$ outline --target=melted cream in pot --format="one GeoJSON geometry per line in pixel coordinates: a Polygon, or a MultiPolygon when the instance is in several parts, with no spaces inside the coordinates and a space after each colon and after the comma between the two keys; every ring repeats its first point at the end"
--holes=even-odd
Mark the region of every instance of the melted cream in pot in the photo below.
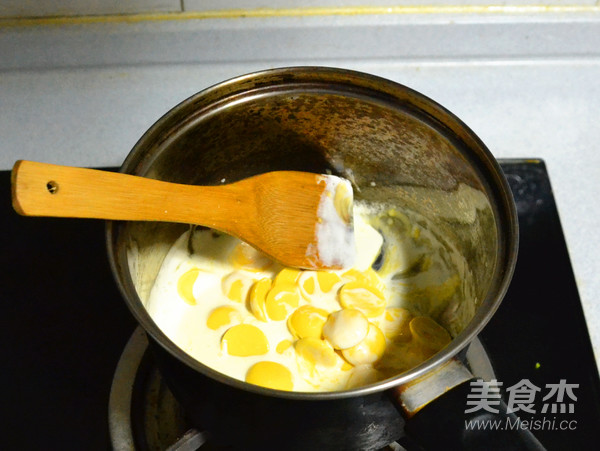
{"type": "Polygon", "coordinates": [[[427,228],[418,225],[418,221],[397,210],[354,204],[354,218],[356,245],[356,259],[353,268],[339,271],[304,271],[283,267],[236,238],[211,230],[199,230],[183,234],[172,247],[165,258],[146,305],[148,312],[166,335],[184,351],[202,363],[233,378],[276,389],[308,392],[342,390],[376,382],[412,368],[444,347],[451,339],[447,330],[430,317],[446,319],[446,326],[451,328],[453,315],[461,301],[462,261],[456,252],[427,228]],[[188,252],[190,239],[194,253],[188,252]]]}

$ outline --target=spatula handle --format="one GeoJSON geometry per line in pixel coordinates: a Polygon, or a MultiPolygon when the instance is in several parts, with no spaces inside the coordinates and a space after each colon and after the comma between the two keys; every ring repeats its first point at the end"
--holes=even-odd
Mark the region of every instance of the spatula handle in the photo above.
{"type": "Polygon", "coordinates": [[[223,228],[231,220],[225,208],[220,208],[220,202],[227,204],[240,195],[234,186],[202,187],[176,184],[130,175],[90,169],[63,166],[27,161],[17,161],[12,172],[12,196],[13,206],[19,214],[30,216],[74,217],[119,220],[142,220],[192,223],[223,228]]]}

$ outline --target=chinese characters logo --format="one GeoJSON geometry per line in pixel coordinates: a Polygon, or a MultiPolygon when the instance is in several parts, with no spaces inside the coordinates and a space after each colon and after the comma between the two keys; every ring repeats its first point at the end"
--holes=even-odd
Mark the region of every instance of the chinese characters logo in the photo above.
{"type": "MultiPolygon", "coordinates": [[[[562,379],[557,383],[549,383],[542,387],[537,386],[527,379],[523,379],[511,386],[506,387],[507,402],[505,412],[500,408],[502,401],[500,389],[504,384],[494,379],[489,382],[478,380],[470,382],[470,392],[467,396],[465,414],[481,411],[493,414],[505,413],[510,414],[518,412],[522,414],[574,414],[576,397],[575,389],[579,388],[579,384],[567,383],[566,379],[562,379]]],[[[556,417],[539,419],[524,420],[520,418],[505,416],[504,421],[496,419],[476,420],[469,420],[464,424],[467,429],[525,429],[538,430],[543,429],[558,430],[572,430],[576,428],[577,420],[564,420],[557,422],[556,417]]]]}

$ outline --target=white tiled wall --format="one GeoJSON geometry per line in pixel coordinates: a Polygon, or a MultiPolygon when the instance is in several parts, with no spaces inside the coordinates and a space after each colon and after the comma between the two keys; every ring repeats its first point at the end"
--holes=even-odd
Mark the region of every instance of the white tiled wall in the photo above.
{"type": "Polygon", "coordinates": [[[599,4],[600,0],[127,0],[123,1],[115,0],[0,0],[0,17],[33,17],[85,15],[120,14],[157,12],[204,11],[247,9],[267,8],[280,9],[330,7],[345,7],[362,6],[371,7],[445,5],[502,5],[507,6],[540,5],[564,6],[573,5],[594,5],[599,4]]]}

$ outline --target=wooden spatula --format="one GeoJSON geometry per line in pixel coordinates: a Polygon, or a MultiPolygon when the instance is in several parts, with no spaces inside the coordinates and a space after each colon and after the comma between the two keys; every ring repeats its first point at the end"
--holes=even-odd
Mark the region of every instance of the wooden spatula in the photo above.
{"type": "Polygon", "coordinates": [[[14,208],[20,215],[89,218],[117,220],[158,221],[197,224],[214,228],[240,238],[275,259],[288,266],[314,269],[351,267],[354,257],[354,241],[352,221],[352,189],[349,182],[339,177],[292,171],[279,171],[266,173],[233,183],[219,186],[195,186],[171,183],[125,174],[27,161],[17,161],[12,172],[12,199],[14,208]]]}

